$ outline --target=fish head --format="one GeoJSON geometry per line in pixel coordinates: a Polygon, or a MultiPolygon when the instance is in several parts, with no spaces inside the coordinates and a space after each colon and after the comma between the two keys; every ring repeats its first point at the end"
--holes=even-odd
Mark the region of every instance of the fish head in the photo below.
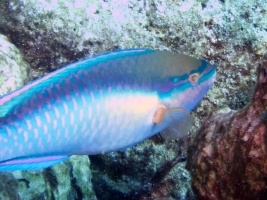
{"type": "Polygon", "coordinates": [[[157,90],[161,100],[168,108],[172,108],[181,107],[189,111],[192,111],[204,97],[213,84],[215,80],[216,70],[214,66],[208,62],[204,60],[198,59],[188,56],[181,54],[173,53],[167,55],[172,57],[168,59],[169,63],[166,63],[163,74],[162,72],[161,78],[157,85],[157,90]]]}

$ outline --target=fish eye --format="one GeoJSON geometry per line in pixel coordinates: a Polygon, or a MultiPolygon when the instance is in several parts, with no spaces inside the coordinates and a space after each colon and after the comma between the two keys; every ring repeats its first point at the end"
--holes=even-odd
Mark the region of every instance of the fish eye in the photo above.
{"type": "Polygon", "coordinates": [[[199,78],[199,74],[197,73],[193,73],[195,74],[191,74],[189,77],[189,81],[192,83],[190,84],[196,84],[198,82],[199,78]]]}

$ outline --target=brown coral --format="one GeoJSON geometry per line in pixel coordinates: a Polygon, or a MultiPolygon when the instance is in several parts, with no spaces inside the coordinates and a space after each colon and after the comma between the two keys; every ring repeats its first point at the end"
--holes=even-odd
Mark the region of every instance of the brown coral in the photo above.
{"type": "Polygon", "coordinates": [[[247,107],[237,112],[233,112],[225,114],[214,114],[209,117],[196,136],[188,151],[188,157],[187,166],[192,176],[192,184],[198,199],[208,199],[212,200],[223,199],[266,199],[267,195],[267,54],[260,64],[258,70],[258,79],[252,101],[247,107]]]}

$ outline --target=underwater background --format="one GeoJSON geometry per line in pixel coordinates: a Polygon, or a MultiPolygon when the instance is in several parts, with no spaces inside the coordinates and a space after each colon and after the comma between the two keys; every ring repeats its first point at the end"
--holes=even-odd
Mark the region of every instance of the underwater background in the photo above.
{"type": "MultiPolygon", "coordinates": [[[[165,141],[157,136],[126,150],[94,156],[73,156],[63,163],[47,169],[38,171],[28,171],[0,172],[0,199],[30,199],[121,199],[201,199],[201,193],[196,184],[192,190],[190,173],[185,168],[185,164],[183,157],[187,155],[187,149],[201,125],[210,114],[215,112],[222,113],[234,112],[243,108],[248,105],[252,98],[257,77],[257,67],[267,50],[267,2],[263,0],[254,1],[202,0],[197,1],[161,0],[106,0],[100,1],[85,0],[0,0],[0,95],[3,95],[39,77],[60,67],[88,56],[117,49],[134,48],[149,48],[183,53],[199,58],[203,58],[212,63],[217,69],[216,83],[193,113],[195,119],[194,126],[190,132],[190,137],[179,140],[165,141]]],[[[256,197],[262,200],[266,194],[266,163],[262,185],[258,184],[263,195],[256,197]]],[[[212,196],[212,192],[203,199],[225,199],[220,195],[212,196]]],[[[264,113],[262,122],[266,124],[264,113]]],[[[235,199],[244,199],[237,195],[235,199]]]]}

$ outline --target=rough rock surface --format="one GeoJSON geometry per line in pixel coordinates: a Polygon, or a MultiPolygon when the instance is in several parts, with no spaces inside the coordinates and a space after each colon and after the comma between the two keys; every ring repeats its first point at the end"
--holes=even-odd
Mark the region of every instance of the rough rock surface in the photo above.
{"type": "Polygon", "coordinates": [[[184,169],[185,162],[181,163],[176,162],[169,167],[165,168],[166,163],[171,162],[176,159],[178,155],[181,155],[177,143],[172,143],[166,144],[162,141],[154,141],[150,140],[142,144],[137,145],[136,147],[127,149],[123,151],[109,153],[107,154],[95,156],[90,156],[92,173],[92,181],[95,192],[98,199],[110,199],[131,200],[152,199],[157,196],[155,199],[186,199],[194,196],[190,184],[190,177],[188,171],[184,169]],[[165,174],[159,177],[157,176],[163,168],[165,174]]]}
{"type": "Polygon", "coordinates": [[[198,1],[185,0],[185,1],[162,0],[145,1],[127,0],[123,1],[69,0],[44,1],[32,0],[2,0],[0,6],[0,32],[8,37],[14,45],[18,47],[22,53],[24,60],[30,64],[29,78],[33,79],[66,64],[88,56],[107,51],[117,49],[139,47],[177,51],[197,57],[205,58],[218,66],[218,76],[212,93],[202,102],[202,106],[197,111],[199,117],[196,117],[196,128],[200,125],[200,119],[208,113],[218,108],[240,109],[249,102],[252,92],[250,88],[254,85],[255,81],[251,76],[255,71],[256,65],[267,49],[267,4],[266,0],[252,1],[237,1],[233,2],[216,0],[198,1]]]}
{"type": "Polygon", "coordinates": [[[190,171],[192,176],[192,183],[198,199],[212,200],[227,199],[240,199],[244,200],[257,199],[266,199],[267,193],[267,54],[259,65],[258,74],[258,79],[252,101],[247,107],[239,111],[221,114],[215,114],[210,116],[196,135],[194,142],[189,148],[188,155],[187,167],[190,171]]]}
{"type": "Polygon", "coordinates": [[[73,156],[68,160],[51,168],[43,170],[35,171],[24,171],[4,172],[0,172],[0,199],[7,200],[17,200],[21,199],[26,200],[38,199],[43,200],[49,199],[66,200],[83,199],[96,200],[91,181],[92,176],[90,169],[90,162],[88,156],[73,156]]]}
{"type": "MultiPolygon", "coordinates": [[[[257,63],[265,52],[267,47],[267,39],[266,35],[267,25],[267,0],[251,1],[241,1],[201,0],[191,1],[163,0],[125,0],[121,1],[113,0],[53,0],[49,1],[31,0],[1,0],[0,7],[0,33],[6,36],[20,50],[16,52],[30,67],[28,78],[23,73],[16,73],[14,81],[18,83],[9,88],[5,89],[9,82],[4,73],[0,74],[1,89],[0,95],[24,84],[21,80],[34,79],[59,67],[82,58],[102,52],[116,49],[140,47],[182,52],[197,57],[205,58],[217,66],[218,71],[217,80],[212,90],[204,100],[194,114],[196,122],[192,134],[199,127],[202,119],[217,108],[224,108],[239,109],[248,103],[252,92],[251,87],[256,80],[250,75],[255,72],[257,63]]],[[[160,167],[185,151],[186,145],[180,141],[162,142],[153,139],[124,152],[120,152],[103,155],[92,161],[94,188],[100,199],[104,192],[109,198],[114,194],[129,197],[127,192],[136,191],[144,187],[149,187],[150,180],[160,167]],[[122,175],[112,176],[117,172],[116,167],[122,175]],[[145,151],[152,145],[153,151],[145,151]],[[95,183],[101,183],[102,188],[95,183]],[[133,169],[134,173],[127,173],[133,169]]],[[[178,198],[185,199],[190,191],[188,184],[190,178],[180,164],[176,166],[162,182],[161,186],[165,184],[170,187],[160,187],[159,191],[168,195],[168,199],[178,198]]],[[[43,182],[38,180],[36,185],[32,184],[30,189],[38,191],[39,183],[45,185],[52,184],[43,178],[43,182]]],[[[47,185],[46,190],[47,198],[56,193],[47,185]]],[[[30,172],[23,172],[24,177],[33,178],[29,181],[34,183],[35,179],[30,172]]],[[[22,199],[27,191],[26,187],[18,187],[22,199]]],[[[80,169],[88,170],[88,162],[84,162],[80,169]]],[[[78,183],[84,184],[83,177],[76,177],[78,183]]],[[[20,70],[24,71],[24,64],[19,64],[20,70]]],[[[33,198],[35,194],[31,192],[28,196],[33,198]]],[[[8,71],[15,65],[9,65],[8,71]]],[[[57,170],[56,166],[51,170],[57,170]]],[[[17,176],[18,180],[23,176],[17,176]]],[[[59,180],[61,175],[57,175],[59,180]]]]}
{"type": "Polygon", "coordinates": [[[18,182],[16,178],[14,177],[12,173],[10,173],[0,172],[0,181],[1,179],[0,186],[0,199],[7,200],[19,200],[20,198],[18,192],[18,182]]]}
{"type": "Polygon", "coordinates": [[[20,50],[13,44],[8,40],[8,38],[3,35],[0,34],[0,72],[1,76],[0,81],[0,96],[6,94],[6,93],[16,89],[20,86],[24,84],[28,81],[28,74],[29,66],[25,61],[22,56],[20,50]]]}

